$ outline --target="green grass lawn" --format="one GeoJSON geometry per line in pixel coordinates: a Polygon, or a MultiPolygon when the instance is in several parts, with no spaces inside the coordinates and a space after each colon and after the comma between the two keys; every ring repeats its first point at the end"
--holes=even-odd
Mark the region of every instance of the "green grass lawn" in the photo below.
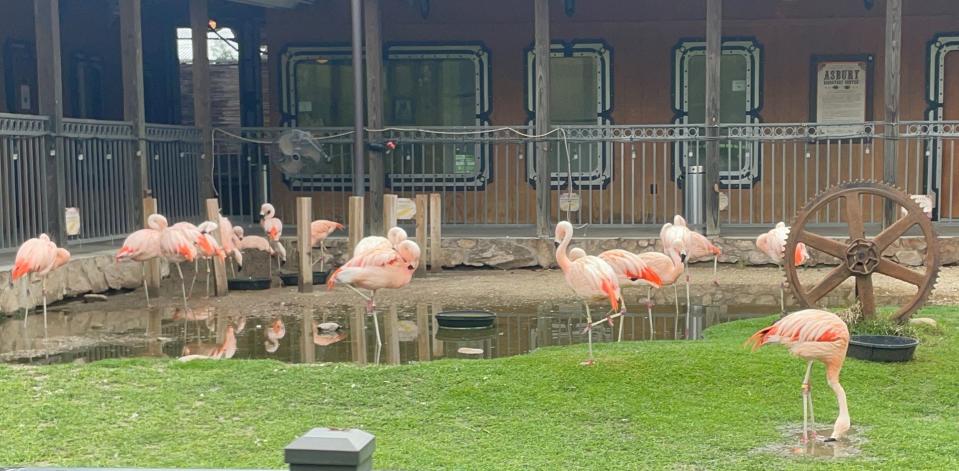
{"type": "MultiPolygon", "coordinates": [[[[834,466],[835,460],[781,456],[757,449],[796,441],[784,437],[781,428],[801,421],[800,385],[805,365],[776,345],[751,354],[740,346],[747,336],[775,319],[769,318],[715,326],[701,342],[661,341],[598,345],[596,367],[580,367],[586,346],[547,348],[525,356],[483,361],[451,360],[392,367],[357,367],[350,365],[290,365],[269,361],[218,361],[183,363],[155,360],[127,360],[27,368],[0,366],[0,465],[283,468],[282,447],[314,426],[357,427],[376,434],[375,468],[423,470],[435,469],[774,469],[834,466]]],[[[913,362],[906,364],[880,364],[848,360],[842,373],[855,435],[865,439],[858,456],[840,460],[844,467],[870,469],[959,469],[959,308],[931,307],[921,314],[940,320],[943,335],[922,343],[913,362]]],[[[821,430],[829,428],[836,415],[835,397],[826,385],[822,365],[815,366],[813,390],[821,430]]]]}

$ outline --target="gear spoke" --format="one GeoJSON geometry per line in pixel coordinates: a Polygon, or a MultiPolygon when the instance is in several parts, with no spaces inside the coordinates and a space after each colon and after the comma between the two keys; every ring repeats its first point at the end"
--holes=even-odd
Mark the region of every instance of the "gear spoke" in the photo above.
{"type": "Polygon", "coordinates": [[[855,192],[844,196],[845,204],[846,221],[848,226],[848,231],[850,239],[860,239],[865,237],[864,226],[860,197],[861,193],[855,192]]]}
{"type": "Polygon", "coordinates": [[[818,284],[811,290],[809,292],[809,297],[813,303],[817,302],[837,287],[851,275],[849,271],[843,264],[835,268],[818,284]]]}
{"type": "Polygon", "coordinates": [[[918,218],[914,214],[910,213],[901,218],[881,232],[873,241],[879,249],[880,253],[890,246],[894,242],[901,237],[914,225],[919,224],[918,218]]]}
{"type": "Polygon", "coordinates": [[[925,279],[924,274],[916,272],[904,266],[890,260],[884,259],[880,261],[877,271],[883,274],[920,287],[925,279]]]}
{"type": "Polygon", "coordinates": [[[836,240],[803,230],[799,234],[798,240],[803,242],[808,246],[825,253],[840,259],[845,258],[846,252],[846,245],[836,240]]]}

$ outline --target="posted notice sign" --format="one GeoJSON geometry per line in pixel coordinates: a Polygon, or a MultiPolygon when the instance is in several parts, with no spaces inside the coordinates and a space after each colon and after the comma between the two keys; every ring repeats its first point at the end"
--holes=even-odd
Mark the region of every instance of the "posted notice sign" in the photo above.
{"type": "MultiPolygon", "coordinates": [[[[820,124],[841,124],[862,123],[866,121],[867,99],[867,65],[865,61],[832,61],[818,63],[816,107],[816,121],[820,124]]],[[[846,134],[857,131],[858,127],[831,127],[824,130],[830,134],[846,134]]]]}

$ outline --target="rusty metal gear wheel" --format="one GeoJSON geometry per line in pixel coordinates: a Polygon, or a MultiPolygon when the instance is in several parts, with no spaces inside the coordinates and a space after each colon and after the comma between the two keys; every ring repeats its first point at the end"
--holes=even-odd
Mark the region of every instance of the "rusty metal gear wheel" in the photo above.
{"type": "Polygon", "coordinates": [[[815,197],[799,211],[791,227],[785,248],[785,254],[793,254],[798,242],[838,259],[840,263],[815,285],[807,288],[800,282],[793,257],[783,257],[787,281],[800,305],[813,307],[828,294],[836,289],[850,276],[856,279],[856,294],[862,305],[863,316],[873,317],[876,309],[872,277],[873,273],[880,273],[915,286],[916,292],[904,302],[892,318],[898,321],[904,321],[923,305],[934,287],[938,274],[940,259],[938,240],[932,223],[919,206],[906,194],[894,186],[874,181],[850,181],[828,189],[815,197]],[[926,245],[923,271],[919,272],[883,256],[884,251],[914,226],[919,226],[926,245]],[[895,209],[903,208],[907,213],[871,239],[865,235],[863,211],[863,196],[880,197],[884,204],[893,203],[895,209]],[[816,234],[810,226],[818,213],[837,201],[841,201],[842,215],[848,230],[848,240],[835,239],[816,234]]]}

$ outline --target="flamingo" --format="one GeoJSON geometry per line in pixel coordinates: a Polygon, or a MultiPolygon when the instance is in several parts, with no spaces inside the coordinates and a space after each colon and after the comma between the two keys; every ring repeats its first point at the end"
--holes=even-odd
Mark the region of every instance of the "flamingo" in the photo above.
{"type": "MultiPolygon", "coordinates": [[[[311,222],[311,247],[316,247],[318,244],[320,248],[320,257],[318,261],[321,265],[321,271],[324,271],[324,266],[326,253],[325,242],[326,238],[335,231],[344,229],[344,226],[338,222],[326,220],[316,220],[311,222]]],[[[317,261],[312,264],[315,265],[317,261]]]]}
{"type": "MultiPolygon", "coordinates": [[[[621,288],[628,286],[645,286],[658,289],[662,287],[662,281],[659,275],[654,270],[647,266],[646,262],[636,254],[625,250],[615,249],[601,252],[598,257],[609,264],[616,274],[621,288]]],[[[652,339],[654,328],[651,309],[653,304],[648,296],[646,304],[649,318],[650,335],[652,339]]],[[[575,260],[584,256],[585,252],[578,248],[570,249],[569,260],[575,260]]],[[[621,317],[620,322],[618,341],[622,341],[623,323],[625,318],[621,317]]]]}
{"type": "MultiPolygon", "coordinates": [[[[47,314],[46,281],[48,275],[53,271],[65,265],[70,259],[70,253],[65,249],[59,248],[45,233],[25,241],[19,248],[16,254],[12,276],[13,281],[31,273],[41,279],[41,286],[44,322],[44,337],[47,338],[47,314]]],[[[25,307],[24,312],[24,324],[26,325],[28,312],[25,307]]]]}
{"type": "Polygon", "coordinates": [[[845,392],[839,381],[839,375],[845,358],[849,340],[849,334],[846,324],[835,314],[825,311],[813,309],[808,309],[795,312],[784,317],[771,326],[760,330],[747,339],[746,345],[751,345],[753,351],[768,343],[779,343],[789,348],[790,353],[808,362],[802,386],[803,410],[803,444],[807,443],[809,438],[809,422],[815,428],[815,421],[811,393],[810,376],[814,361],[818,360],[826,366],[826,375],[827,381],[837,398],[839,413],[831,435],[826,441],[834,441],[843,436],[850,429],[850,420],[845,392]]]}
{"type": "Polygon", "coordinates": [[[272,322],[270,327],[267,329],[266,334],[267,340],[264,341],[265,350],[269,353],[275,353],[279,347],[279,340],[285,337],[286,333],[285,326],[281,318],[275,318],[272,322]]]}
{"type": "Polygon", "coordinates": [[[283,229],[283,224],[281,220],[275,216],[275,208],[269,203],[264,203],[261,207],[261,225],[267,235],[267,238],[278,255],[278,271],[281,267],[281,264],[286,262],[286,253],[285,249],[280,241],[283,229]]]}
{"type": "MultiPolygon", "coordinates": [[[[757,248],[768,256],[782,271],[785,247],[790,228],[786,226],[784,222],[778,222],[774,228],[767,232],[758,236],[755,243],[757,248]]],[[[805,244],[798,242],[793,255],[796,266],[801,265],[810,258],[805,244]]],[[[784,299],[785,297],[785,282],[780,282],[781,298],[781,311],[785,313],[784,299]]]]}
{"type": "MultiPolygon", "coordinates": [[[[239,240],[234,231],[234,227],[229,219],[219,215],[218,222],[218,226],[220,233],[220,238],[223,250],[236,264],[240,266],[240,270],[242,270],[243,259],[242,252],[238,249],[236,245],[239,240]]],[[[233,274],[235,278],[235,270],[233,274]]],[[[231,263],[231,269],[233,268],[231,263]]]]}
{"type": "Polygon", "coordinates": [[[140,262],[147,307],[151,308],[144,263],[161,256],[160,243],[161,232],[167,227],[167,221],[164,216],[157,214],[151,214],[147,220],[146,228],[131,233],[124,241],[115,258],[116,262],[128,260],[140,262]]]}
{"type": "Polygon", "coordinates": [[[593,322],[591,318],[588,301],[593,299],[608,298],[611,306],[611,311],[607,314],[605,319],[612,326],[613,318],[620,316],[625,312],[626,306],[622,299],[620,288],[616,274],[610,265],[599,257],[584,255],[572,261],[567,253],[567,249],[572,239],[573,233],[572,224],[567,221],[560,221],[555,228],[556,256],[557,263],[563,272],[568,286],[582,299],[586,311],[588,339],[589,359],[582,363],[586,365],[592,365],[594,361],[592,349],[592,332],[593,322]]]}
{"type": "Polygon", "coordinates": [[[394,248],[403,241],[407,240],[407,233],[401,227],[393,227],[387,232],[387,237],[375,236],[369,236],[362,239],[358,242],[353,252],[353,256],[355,257],[375,249],[387,249],[394,248]]]}
{"type": "Polygon", "coordinates": [[[661,231],[661,239],[665,247],[667,247],[666,240],[664,233],[668,233],[674,237],[678,234],[682,234],[687,252],[687,258],[686,262],[697,261],[705,258],[712,257],[714,266],[714,283],[718,285],[718,281],[716,280],[717,272],[718,256],[722,254],[722,250],[711,242],[708,238],[688,228],[686,220],[681,215],[675,215],[672,223],[666,223],[661,231]]]}
{"type": "Polygon", "coordinates": [[[418,265],[421,253],[419,246],[414,241],[406,240],[398,244],[396,248],[379,248],[355,256],[331,274],[327,283],[328,289],[333,289],[337,283],[345,284],[356,292],[367,301],[367,314],[373,317],[378,347],[382,345],[377,319],[375,313],[375,294],[377,290],[387,288],[396,289],[404,287],[409,284],[418,265]],[[368,297],[356,288],[370,289],[371,293],[368,297]]]}
{"type": "Polygon", "coordinates": [[[198,272],[199,260],[202,258],[206,260],[207,276],[207,294],[209,297],[209,260],[213,257],[218,255],[223,257],[223,250],[212,236],[209,236],[209,231],[215,230],[216,224],[208,221],[200,225],[205,229],[203,229],[188,222],[179,222],[171,226],[171,229],[179,230],[193,243],[197,250],[196,258],[194,260],[194,274],[189,291],[191,295],[194,287],[198,272]],[[213,230],[208,226],[212,224],[213,230]]]}
{"type": "MultiPolygon", "coordinates": [[[[684,251],[683,244],[677,243],[673,248],[665,253],[655,252],[655,251],[640,253],[639,257],[660,276],[662,286],[667,286],[672,285],[674,289],[674,296],[676,312],[674,320],[674,333],[678,332],[678,322],[680,315],[677,282],[685,269],[684,263],[686,255],[684,251]]],[[[650,310],[652,306],[651,286],[647,286],[647,302],[650,310]]]]}
{"type": "MultiPolygon", "coordinates": [[[[277,252],[274,249],[274,245],[270,243],[270,241],[263,237],[257,236],[245,236],[243,228],[239,226],[233,226],[234,237],[236,238],[235,246],[239,251],[246,250],[257,250],[265,252],[271,257],[277,256],[277,252]]],[[[272,261],[268,265],[270,272],[270,278],[272,281],[272,261]]]]}
{"type": "Polygon", "coordinates": [[[185,284],[185,281],[180,264],[183,262],[193,262],[197,255],[197,250],[194,244],[192,243],[188,234],[189,230],[182,227],[178,228],[166,227],[166,218],[162,219],[159,242],[160,255],[167,261],[176,265],[178,273],[181,279],[181,292],[184,305],[184,308],[188,310],[185,284]]]}

